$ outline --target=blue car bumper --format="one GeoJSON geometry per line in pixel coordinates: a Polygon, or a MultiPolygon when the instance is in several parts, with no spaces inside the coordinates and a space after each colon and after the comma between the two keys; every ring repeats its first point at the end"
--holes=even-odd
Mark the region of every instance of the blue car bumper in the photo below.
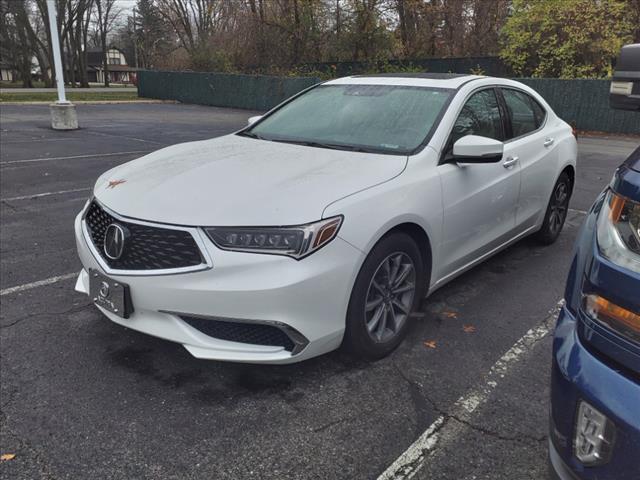
{"type": "Polygon", "coordinates": [[[554,341],[551,392],[550,458],[556,477],[565,480],[614,480],[640,480],[640,385],[637,381],[614,369],[583,344],[578,333],[578,320],[564,307],[559,316],[554,341]],[[573,444],[577,408],[579,400],[585,400],[607,416],[615,424],[616,434],[612,457],[607,464],[596,467],[584,467],[573,454],[573,444]]]}
{"type": "Polygon", "coordinates": [[[566,303],[559,315],[554,337],[551,379],[550,440],[549,456],[552,475],[561,480],[640,480],[640,346],[589,318],[582,309],[582,297],[585,292],[597,293],[633,311],[640,311],[640,276],[613,264],[599,254],[596,240],[595,227],[602,196],[588,214],[577,240],[575,253],[565,292],[566,303]],[[599,466],[584,466],[574,454],[574,442],[580,401],[586,402],[606,416],[615,428],[610,459],[599,466]]]}

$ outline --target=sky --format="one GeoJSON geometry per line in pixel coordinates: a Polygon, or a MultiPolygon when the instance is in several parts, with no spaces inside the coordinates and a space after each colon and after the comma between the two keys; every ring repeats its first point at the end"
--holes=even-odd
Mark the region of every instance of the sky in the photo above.
{"type": "Polygon", "coordinates": [[[125,16],[131,13],[137,2],[137,0],[116,0],[115,3],[122,9],[125,16]]]}

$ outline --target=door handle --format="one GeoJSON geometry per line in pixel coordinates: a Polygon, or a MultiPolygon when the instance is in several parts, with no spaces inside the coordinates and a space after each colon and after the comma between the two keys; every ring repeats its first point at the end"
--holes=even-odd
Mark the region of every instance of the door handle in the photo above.
{"type": "Polygon", "coordinates": [[[508,169],[512,167],[517,163],[519,159],[517,156],[512,156],[514,157],[508,157],[503,163],[503,167],[508,169]]]}
{"type": "Polygon", "coordinates": [[[545,146],[543,147],[550,147],[554,142],[554,138],[548,138],[550,137],[546,138],[543,145],[545,146]]]}

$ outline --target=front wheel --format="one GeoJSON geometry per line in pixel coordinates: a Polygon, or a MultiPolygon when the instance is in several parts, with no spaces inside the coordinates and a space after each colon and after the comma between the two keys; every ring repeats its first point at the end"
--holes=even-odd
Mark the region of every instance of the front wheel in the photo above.
{"type": "Polygon", "coordinates": [[[389,235],[380,240],[367,257],[357,277],[351,296],[347,314],[344,345],[361,357],[372,360],[381,358],[392,352],[402,341],[407,331],[410,314],[419,302],[424,282],[424,267],[423,258],[415,242],[409,235],[400,232],[389,235]]]}
{"type": "Polygon", "coordinates": [[[545,215],[542,227],[536,234],[536,239],[541,243],[545,245],[549,245],[555,242],[559,236],[564,224],[568,211],[569,202],[571,194],[571,181],[567,173],[563,172],[558,179],[554,187],[545,215]]]}

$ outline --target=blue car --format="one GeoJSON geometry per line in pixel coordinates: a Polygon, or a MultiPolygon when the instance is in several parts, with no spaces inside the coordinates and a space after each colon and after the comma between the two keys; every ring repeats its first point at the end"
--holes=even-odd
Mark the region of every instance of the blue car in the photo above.
{"type": "Polygon", "coordinates": [[[553,343],[549,448],[551,478],[566,480],[640,480],[640,146],[617,170],[610,185],[599,197],[589,212],[578,236],[565,293],[566,302],[559,315],[553,343]]]}

